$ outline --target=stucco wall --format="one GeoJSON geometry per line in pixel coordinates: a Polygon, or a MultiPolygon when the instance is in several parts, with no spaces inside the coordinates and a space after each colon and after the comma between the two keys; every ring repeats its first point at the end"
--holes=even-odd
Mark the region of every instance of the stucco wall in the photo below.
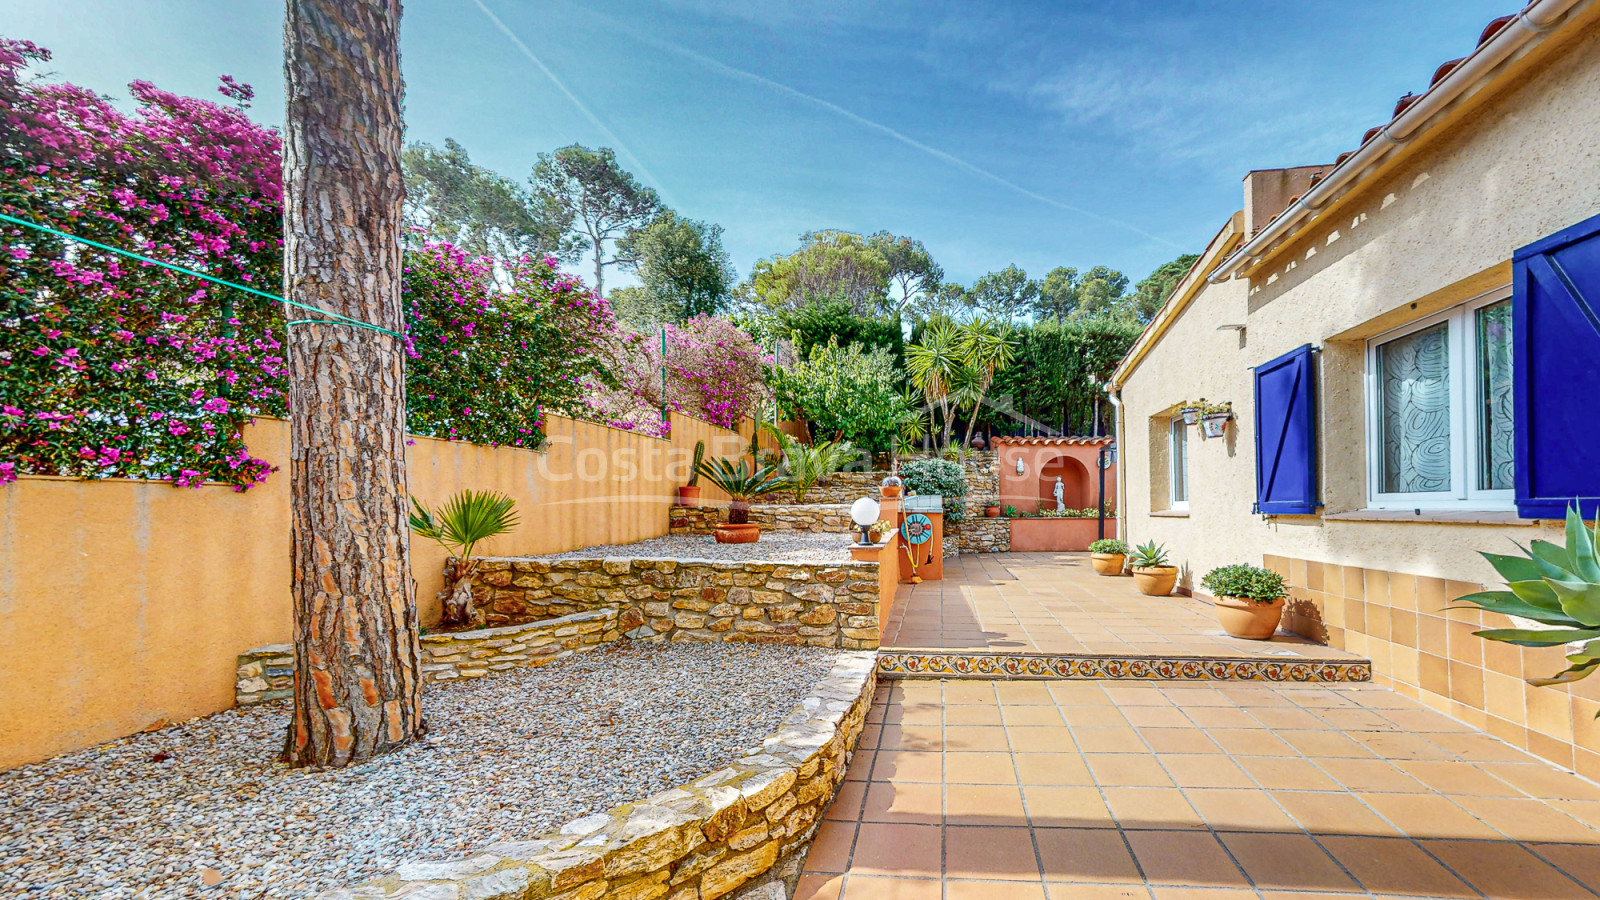
{"type": "MultiPolygon", "coordinates": [[[[120,480],[92,481],[26,477],[0,488],[0,770],[130,733],[161,721],[177,721],[227,708],[233,703],[235,657],[245,649],[291,640],[288,472],[280,471],[263,484],[241,494],[219,484],[184,490],[167,484],[120,480]]],[[[488,447],[418,438],[408,451],[409,491],[433,504],[464,488],[500,490],[515,497],[522,524],[516,531],[481,546],[483,554],[550,554],[588,545],[624,543],[666,534],[675,488],[685,480],[694,441],[707,439],[709,455],[738,453],[748,444],[749,422],[740,435],[688,417],[675,416],[671,441],[551,416],[548,452],[488,447]]],[[[445,551],[432,541],[412,539],[412,563],[424,623],[436,622],[445,551]]],[[[255,455],[281,465],[287,458],[287,423],[261,419],[245,435],[255,455]]],[[[707,497],[721,496],[709,485],[702,485],[707,497]]]]}

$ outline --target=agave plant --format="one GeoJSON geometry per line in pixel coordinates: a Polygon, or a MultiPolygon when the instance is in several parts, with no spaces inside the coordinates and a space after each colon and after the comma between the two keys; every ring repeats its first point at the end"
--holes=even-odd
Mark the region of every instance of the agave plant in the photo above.
{"type": "Polygon", "coordinates": [[[1544,628],[1515,627],[1475,632],[1482,638],[1530,647],[1548,647],[1569,644],[1581,644],[1566,656],[1570,667],[1551,677],[1528,679],[1529,683],[1540,686],[1567,683],[1583,679],[1600,667],[1600,523],[1592,530],[1586,529],[1576,506],[1568,509],[1565,526],[1566,547],[1537,539],[1524,548],[1525,557],[1481,553],[1506,582],[1509,590],[1479,592],[1457,598],[1486,610],[1538,623],[1544,628]]]}
{"type": "Polygon", "coordinates": [[[1129,558],[1129,565],[1134,568],[1150,568],[1165,567],[1169,565],[1167,553],[1163,545],[1158,545],[1153,539],[1146,543],[1137,546],[1129,558]]]}
{"type": "Polygon", "coordinates": [[[465,490],[454,495],[435,512],[413,496],[409,523],[411,530],[419,535],[436,541],[451,554],[452,560],[447,571],[448,583],[439,595],[444,612],[443,625],[478,624],[471,589],[471,578],[477,568],[472,555],[477,544],[511,530],[519,524],[513,498],[499,492],[465,490]]]}
{"type": "Polygon", "coordinates": [[[762,495],[791,488],[789,480],[779,474],[776,465],[765,465],[750,469],[742,459],[737,465],[724,458],[710,461],[702,461],[698,472],[730,497],[729,524],[749,524],[749,501],[762,495]]]}
{"type": "Polygon", "coordinates": [[[762,427],[778,443],[782,457],[780,472],[787,479],[796,504],[805,503],[805,493],[817,483],[825,481],[844,466],[857,452],[849,441],[823,441],[809,446],[770,423],[763,423],[762,427]]]}

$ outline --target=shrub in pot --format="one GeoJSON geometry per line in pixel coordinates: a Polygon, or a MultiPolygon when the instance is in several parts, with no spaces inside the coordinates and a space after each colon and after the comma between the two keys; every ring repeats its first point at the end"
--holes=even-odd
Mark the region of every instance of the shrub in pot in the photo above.
{"type": "Polygon", "coordinates": [[[1164,545],[1158,545],[1152,540],[1135,549],[1128,561],[1135,580],[1136,587],[1143,594],[1153,596],[1168,596],[1175,586],[1179,568],[1169,565],[1164,545]]]}
{"type": "Polygon", "coordinates": [[[1127,554],[1127,544],[1121,540],[1115,539],[1099,539],[1090,544],[1091,560],[1094,571],[1099,575],[1114,576],[1121,574],[1127,554]]]}
{"type": "Polygon", "coordinates": [[[1213,594],[1219,620],[1226,632],[1235,637],[1259,640],[1269,639],[1276,630],[1282,613],[1286,592],[1282,576],[1269,570],[1245,564],[1236,564],[1213,569],[1202,578],[1201,584],[1213,594]]]}
{"type": "Polygon", "coordinates": [[[776,465],[760,466],[751,470],[742,459],[736,466],[724,458],[713,461],[702,461],[698,471],[714,485],[727,493],[730,499],[728,522],[716,525],[715,538],[718,543],[749,543],[759,541],[760,527],[749,522],[750,501],[761,495],[792,488],[791,481],[777,474],[776,465]]]}
{"type": "Polygon", "coordinates": [[[698,486],[699,470],[704,459],[705,449],[705,442],[701,440],[695,444],[692,467],[687,484],[678,488],[678,505],[686,507],[699,507],[700,490],[698,486]]]}

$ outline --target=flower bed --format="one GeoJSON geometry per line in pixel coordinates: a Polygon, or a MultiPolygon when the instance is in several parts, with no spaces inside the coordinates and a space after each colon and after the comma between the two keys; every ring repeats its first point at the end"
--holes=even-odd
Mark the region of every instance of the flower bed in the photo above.
{"type": "MultiPolygon", "coordinates": [[[[1010,521],[1010,549],[1014,551],[1074,552],[1087,551],[1089,544],[1099,537],[1099,518],[1031,517],[996,521],[1010,521]]],[[[1105,538],[1116,538],[1116,518],[1108,517],[1105,521],[1105,538]]]]}

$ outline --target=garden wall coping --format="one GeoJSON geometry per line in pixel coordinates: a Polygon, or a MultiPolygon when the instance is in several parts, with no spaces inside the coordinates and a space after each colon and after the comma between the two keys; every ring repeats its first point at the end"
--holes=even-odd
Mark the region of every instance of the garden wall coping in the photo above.
{"type": "Polygon", "coordinates": [[[810,839],[839,786],[864,726],[875,690],[873,653],[847,651],[763,744],[735,762],[684,785],[577,820],[528,840],[496,843],[469,857],[445,861],[420,860],[404,863],[389,875],[360,886],[322,892],[317,900],[685,900],[716,900],[743,886],[810,839]]]}

